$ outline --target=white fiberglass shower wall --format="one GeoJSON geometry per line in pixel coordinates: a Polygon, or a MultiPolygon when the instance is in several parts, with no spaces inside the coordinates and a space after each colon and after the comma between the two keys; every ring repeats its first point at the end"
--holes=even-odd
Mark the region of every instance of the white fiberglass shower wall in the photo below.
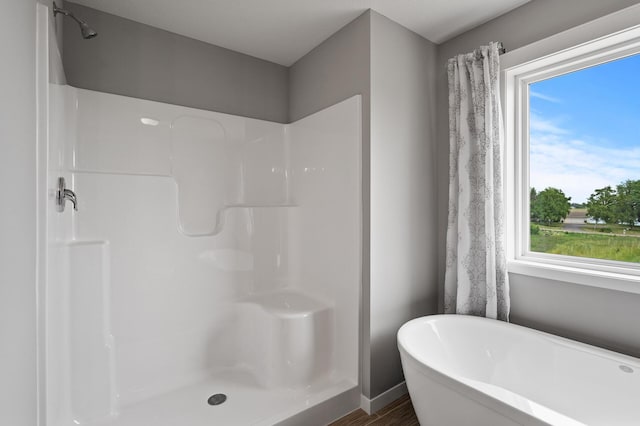
{"type": "MultiPolygon", "coordinates": [[[[39,88],[46,102],[47,136],[39,148],[46,151],[46,210],[46,277],[40,284],[43,291],[41,347],[44,358],[41,382],[46,384],[43,423],[49,426],[84,425],[143,426],[183,425],[321,424],[359,404],[358,371],[361,218],[360,161],[360,98],[355,97],[294,123],[286,125],[74,88],[61,84],[49,75],[50,84],[39,88]],[[77,212],[69,201],[63,213],[56,210],[54,191],[61,176],[79,199],[77,212]],[[206,403],[209,395],[226,393],[227,401],[214,407],[206,403]]],[[[52,37],[39,37],[39,43],[54,43],[52,37]]]]}

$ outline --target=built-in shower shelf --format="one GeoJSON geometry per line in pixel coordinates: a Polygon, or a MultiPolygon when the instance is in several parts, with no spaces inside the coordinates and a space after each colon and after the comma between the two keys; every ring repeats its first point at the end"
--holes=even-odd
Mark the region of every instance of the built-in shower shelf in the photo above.
{"type": "Polygon", "coordinates": [[[298,207],[298,204],[290,203],[275,203],[271,204],[263,203],[246,203],[241,204],[237,204],[229,205],[225,206],[225,209],[236,208],[267,208],[288,207],[298,207]]]}
{"type": "Polygon", "coordinates": [[[91,246],[95,246],[108,245],[110,241],[104,240],[71,240],[69,241],[60,241],[52,244],[53,246],[58,247],[74,247],[91,246]]]}
{"type": "Polygon", "coordinates": [[[109,170],[100,170],[84,169],[72,168],[68,170],[70,173],[85,174],[93,174],[106,175],[123,176],[146,177],[154,177],[173,178],[169,172],[165,173],[155,173],[139,172],[131,171],[109,170]]]}
{"type": "Polygon", "coordinates": [[[73,241],[68,241],[64,243],[65,245],[74,246],[95,245],[101,245],[108,244],[108,241],[104,240],[71,240],[73,241]]]}
{"type": "Polygon", "coordinates": [[[255,294],[239,300],[237,303],[244,303],[253,304],[259,307],[271,315],[283,318],[288,318],[305,317],[311,314],[333,308],[332,304],[295,290],[289,289],[284,289],[255,294]]]}
{"type": "Polygon", "coordinates": [[[224,227],[225,219],[225,213],[229,210],[233,209],[252,208],[274,208],[297,207],[297,204],[285,203],[276,203],[272,204],[262,203],[243,203],[239,204],[230,204],[224,205],[217,210],[215,217],[215,226],[208,229],[204,227],[185,226],[185,222],[182,221],[182,218],[179,218],[179,228],[184,235],[190,237],[200,237],[213,236],[221,233],[224,227]]]}

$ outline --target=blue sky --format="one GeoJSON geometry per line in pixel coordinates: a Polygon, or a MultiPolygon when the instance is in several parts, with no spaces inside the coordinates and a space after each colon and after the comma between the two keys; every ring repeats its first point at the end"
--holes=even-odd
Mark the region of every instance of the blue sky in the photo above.
{"type": "Polygon", "coordinates": [[[530,85],[530,184],[539,191],[551,186],[561,189],[576,202],[584,202],[594,190],[609,185],[613,187],[626,179],[640,180],[640,54],[535,83],[530,85]]]}

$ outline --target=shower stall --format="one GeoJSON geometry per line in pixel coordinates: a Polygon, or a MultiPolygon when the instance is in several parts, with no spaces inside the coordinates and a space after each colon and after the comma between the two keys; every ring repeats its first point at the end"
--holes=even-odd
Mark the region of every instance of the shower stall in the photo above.
{"type": "Polygon", "coordinates": [[[360,97],[356,96],[296,122],[281,124],[66,86],[49,6],[38,4],[38,17],[39,211],[40,423],[49,426],[85,425],[118,426],[322,424],[360,405],[358,363],[361,256],[361,142],[360,97]],[[58,188],[62,177],[67,188],[58,188]]]}

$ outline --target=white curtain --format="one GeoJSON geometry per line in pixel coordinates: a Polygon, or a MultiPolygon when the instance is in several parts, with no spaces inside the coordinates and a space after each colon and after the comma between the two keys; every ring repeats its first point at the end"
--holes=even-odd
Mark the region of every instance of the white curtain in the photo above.
{"type": "Polygon", "coordinates": [[[445,289],[445,312],[481,316],[508,321],[510,305],[508,280],[504,250],[504,212],[502,198],[502,151],[503,135],[499,88],[499,43],[491,43],[472,52],[451,58],[448,63],[449,98],[450,157],[449,180],[449,212],[447,238],[445,289]]]}

